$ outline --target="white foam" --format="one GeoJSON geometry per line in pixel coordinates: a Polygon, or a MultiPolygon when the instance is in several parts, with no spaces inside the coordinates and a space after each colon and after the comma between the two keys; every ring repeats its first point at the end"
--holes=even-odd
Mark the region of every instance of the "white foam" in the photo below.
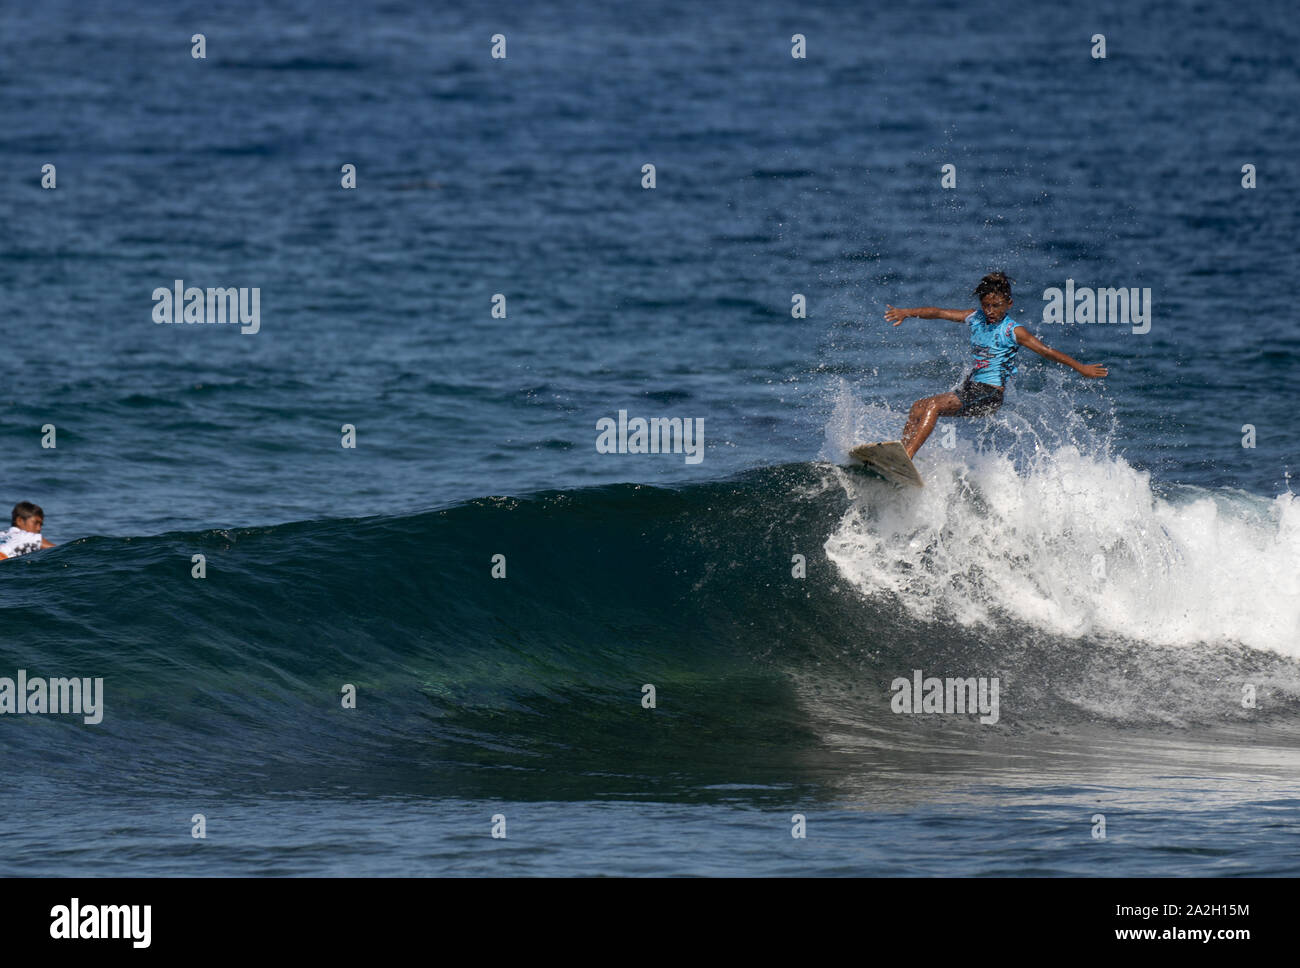
{"type": "MultiPolygon", "coordinates": [[[[1166,497],[1153,492],[1149,474],[1108,453],[1104,441],[1043,440],[1042,420],[999,414],[1000,430],[1014,432],[1017,447],[979,449],[974,442],[975,421],[964,422],[955,449],[943,449],[937,431],[916,457],[925,488],[902,490],[867,475],[835,471],[852,504],[824,549],[842,575],[868,596],[893,595],[915,616],[969,626],[996,623],[1005,616],[1059,636],[1112,635],[1167,645],[1237,643],[1300,658],[1300,506],[1289,491],[1271,500],[1235,491],[1185,487],[1166,497]]],[[[853,443],[896,438],[904,417],[881,406],[863,406],[843,390],[828,425],[823,457],[839,465],[853,443]]]]}

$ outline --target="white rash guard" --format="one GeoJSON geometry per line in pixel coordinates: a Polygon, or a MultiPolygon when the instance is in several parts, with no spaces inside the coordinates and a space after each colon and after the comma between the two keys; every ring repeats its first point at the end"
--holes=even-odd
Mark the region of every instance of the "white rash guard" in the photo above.
{"type": "Polygon", "coordinates": [[[43,539],[42,534],[25,531],[15,526],[11,526],[8,530],[0,534],[0,553],[12,558],[40,550],[43,539]]]}

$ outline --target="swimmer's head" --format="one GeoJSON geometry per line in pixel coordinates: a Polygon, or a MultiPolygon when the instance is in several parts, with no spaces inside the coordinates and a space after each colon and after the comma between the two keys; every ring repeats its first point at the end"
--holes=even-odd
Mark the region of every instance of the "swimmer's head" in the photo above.
{"type": "Polygon", "coordinates": [[[41,507],[30,502],[24,501],[15,505],[11,514],[11,524],[31,533],[40,533],[43,526],[43,511],[41,507]]]}

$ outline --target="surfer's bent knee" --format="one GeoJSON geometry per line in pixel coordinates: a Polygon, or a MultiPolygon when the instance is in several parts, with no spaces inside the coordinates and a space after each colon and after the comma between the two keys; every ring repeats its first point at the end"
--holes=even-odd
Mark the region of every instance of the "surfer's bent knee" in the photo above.
{"type": "Polygon", "coordinates": [[[912,404],[911,411],[922,410],[930,410],[939,408],[941,405],[941,395],[936,395],[917,400],[912,404]]]}

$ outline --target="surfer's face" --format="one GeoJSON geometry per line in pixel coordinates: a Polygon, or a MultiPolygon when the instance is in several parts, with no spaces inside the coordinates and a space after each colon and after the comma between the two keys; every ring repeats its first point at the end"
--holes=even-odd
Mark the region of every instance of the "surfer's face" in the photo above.
{"type": "Polygon", "coordinates": [[[43,518],[38,516],[17,519],[17,527],[24,531],[31,533],[40,533],[43,526],[43,518]]]}
{"type": "Polygon", "coordinates": [[[990,323],[996,323],[1001,321],[1012,304],[1012,300],[1006,298],[998,294],[989,293],[981,297],[981,307],[986,317],[990,323]]]}

